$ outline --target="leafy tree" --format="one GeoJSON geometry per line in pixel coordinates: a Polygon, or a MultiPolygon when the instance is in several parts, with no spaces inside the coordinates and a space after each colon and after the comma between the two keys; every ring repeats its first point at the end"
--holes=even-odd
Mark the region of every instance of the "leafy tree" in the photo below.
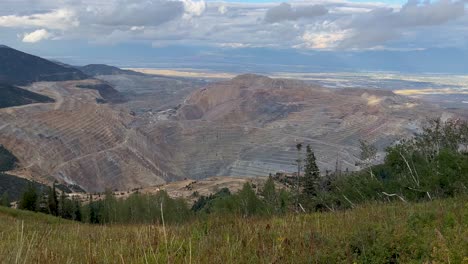
{"type": "Polygon", "coordinates": [[[292,203],[292,194],[287,191],[283,189],[279,191],[279,213],[282,214],[286,213],[289,209],[289,208],[292,203]]]}
{"type": "Polygon", "coordinates": [[[265,183],[264,187],[261,193],[261,194],[266,202],[271,205],[275,205],[277,201],[277,195],[274,181],[272,176],[270,175],[265,183]]]}
{"type": "Polygon", "coordinates": [[[263,197],[267,207],[268,211],[270,214],[275,213],[278,211],[279,207],[277,194],[275,184],[272,176],[270,175],[265,183],[264,187],[261,193],[262,197],[263,197]]]}
{"type": "Polygon", "coordinates": [[[194,204],[191,209],[192,211],[197,212],[211,213],[213,210],[214,201],[221,199],[223,199],[232,195],[229,189],[227,188],[223,188],[214,194],[210,194],[208,197],[204,196],[200,196],[196,202],[194,204]]]}
{"type": "Polygon", "coordinates": [[[241,214],[245,217],[260,214],[262,213],[263,205],[262,201],[258,198],[255,192],[249,183],[245,183],[242,188],[238,195],[239,197],[241,214]]]}
{"type": "Polygon", "coordinates": [[[360,149],[361,151],[360,156],[360,160],[362,160],[356,164],[362,166],[363,169],[369,169],[369,172],[372,177],[375,177],[372,170],[372,165],[374,160],[375,160],[377,153],[377,148],[373,145],[363,140],[359,140],[360,145],[360,149]]]}

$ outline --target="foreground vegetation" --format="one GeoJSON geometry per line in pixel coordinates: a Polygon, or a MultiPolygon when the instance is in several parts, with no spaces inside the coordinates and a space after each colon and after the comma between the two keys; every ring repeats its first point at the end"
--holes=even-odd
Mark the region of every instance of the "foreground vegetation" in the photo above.
{"type": "Polygon", "coordinates": [[[408,204],[401,202],[367,204],[358,206],[354,209],[340,212],[304,214],[289,214],[282,217],[262,218],[224,217],[201,217],[188,223],[177,225],[92,225],[62,219],[48,215],[0,207],[0,253],[2,263],[398,263],[468,263],[468,203],[466,197],[459,197],[422,203],[408,204]]]}
{"type": "MultiPolygon", "coordinates": [[[[302,145],[298,143],[298,170],[305,169],[301,177],[270,178],[262,188],[246,183],[237,194],[225,188],[205,198],[194,191],[193,196],[199,198],[190,209],[185,200],[171,198],[164,190],[154,194],[133,193],[127,199],[117,199],[110,190],[99,199],[83,204],[56,189],[56,185],[40,190],[30,184],[19,201],[18,208],[36,213],[4,208],[0,210],[0,253],[5,262],[72,263],[162,263],[221,263],[344,263],[468,263],[468,123],[457,120],[441,121],[435,120],[419,134],[410,140],[402,140],[387,149],[384,163],[373,165],[377,149],[365,142],[361,142],[361,171],[352,173],[330,172],[321,175],[312,149],[308,145],[303,156],[302,145]],[[275,187],[275,179],[290,187],[280,190],[275,187]]],[[[8,206],[8,197],[2,197],[0,201],[8,206]]]]}

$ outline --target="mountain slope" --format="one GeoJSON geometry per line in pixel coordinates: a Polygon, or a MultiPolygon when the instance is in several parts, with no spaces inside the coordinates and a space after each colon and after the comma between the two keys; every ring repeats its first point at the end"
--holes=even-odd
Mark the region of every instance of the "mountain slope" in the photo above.
{"type": "Polygon", "coordinates": [[[22,52],[5,46],[0,46],[0,82],[16,85],[25,85],[39,81],[54,81],[77,80],[87,79],[88,76],[75,68],[67,67],[54,63],[45,59],[22,52]]]}
{"type": "Polygon", "coordinates": [[[46,96],[42,95],[23,89],[11,85],[5,84],[0,84],[0,108],[4,108],[29,104],[36,103],[47,103],[54,102],[54,100],[46,96]]]}
{"type": "Polygon", "coordinates": [[[117,67],[107,65],[103,64],[92,64],[84,66],[80,67],[76,67],[85,74],[92,76],[107,75],[133,75],[144,76],[144,74],[129,70],[124,70],[117,67]]]}

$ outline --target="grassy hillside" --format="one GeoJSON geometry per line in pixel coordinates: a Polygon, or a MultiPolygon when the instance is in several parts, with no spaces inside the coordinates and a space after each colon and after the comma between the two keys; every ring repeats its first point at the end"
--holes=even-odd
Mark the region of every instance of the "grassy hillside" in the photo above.
{"type": "Polygon", "coordinates": [[[369,204],[352,210],[333,213],[317,213],[306,215],[291,215],[279,218],[266,219],[218,218],[213,216],[207,219],[200,219],[188,224],[167,226],[143,225],[116,225],[106,226],[82,224],[60,219],[46,215],[4,208],[0,208],[0,254],[4,263],[219,263],[427,263],[468,263],[468,203],[466,197],[415,204],[392,203],[388,204],[369,204]]]}

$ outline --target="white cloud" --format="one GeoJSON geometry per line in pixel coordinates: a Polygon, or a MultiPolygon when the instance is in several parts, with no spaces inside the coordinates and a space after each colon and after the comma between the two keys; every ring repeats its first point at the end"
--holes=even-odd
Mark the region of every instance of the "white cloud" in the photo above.
{"type": "Polygon", "coordinates": [[[141,31],[145,29],[145,27],[143,26],[134,26],[129,29],[132,31],[141,31]]]}
{"type": "Polygon", "coordinates": [[[204,12],[206,8],[206,4],[205,1],[201,0],[197,1],[191,0],[183,0],[183,2],[185,9],[185,13],[190,16],[200,16],[204,12]]]}
{"type": "Polygon", "coordinates": [[[342,40],[346,38],[348,32],[344,31],[339,32],[305,32],[302,37],[302,38],[305,43],[304,47],[314,49],[331,49],[336,47],[342,40]]]}
{"type": "Polygon", "coordinates": [[[252,46],[244,43],[222,43],[218,45],[221,47],[236,48],[244,48],[252,46]]]}
{"type": "Polygon", "coordinates": [[[16,27],[25,28],[42,27],[50,29],[66,30],[70,28],[79,26],[79,21],[77,20],[75,12],[73,10],[65,9],[58,9],[45,13],[41,13],[25,16],[12,15],[0,16],[0,27],[16,27]]]}
{"type": "Polygon", "coordinates": [[[225,14],[227,13],[228,9],[225,5],[221,5],[220,7],[219,5],[218,11],[219,13],[224,15],[225,14]]]}
{"type": "Polygon", "coordinates": [[[40,42],[40,41],[48,39],[52,37],[52,34],[47,31],[48,30],[43,29],[39,29],[30,33],[25,33],[23,36],[22,41],[28,43],[33,43],[40,42]]]}

